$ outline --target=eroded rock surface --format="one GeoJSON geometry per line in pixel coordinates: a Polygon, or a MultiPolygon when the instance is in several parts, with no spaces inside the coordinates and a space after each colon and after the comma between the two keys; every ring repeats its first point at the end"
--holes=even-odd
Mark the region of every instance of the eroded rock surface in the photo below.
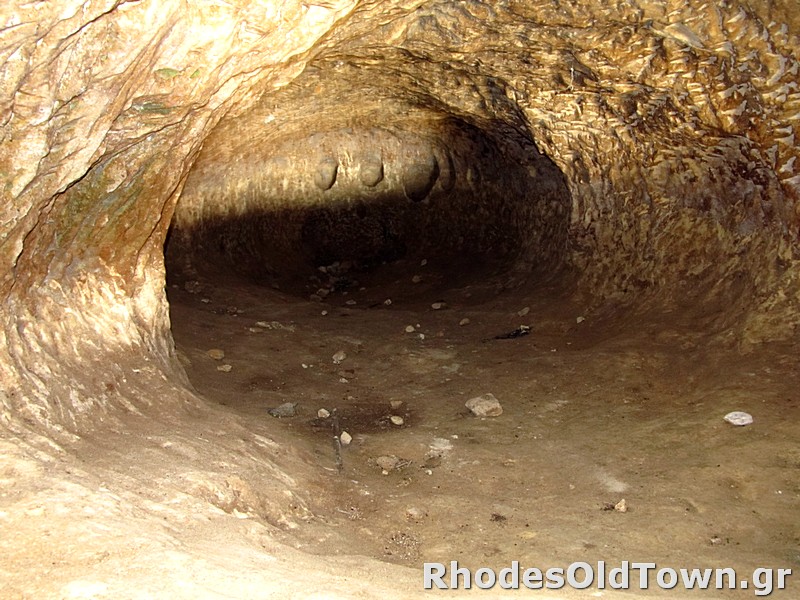
{"type": "MultiPolygon", "coordinates": [[[[284,269],[314,268],[329,262],[361,260],[368,266],[434,251],[468,260],[477,255],[503,259],[514,278],[563,274],[587,306],[670,307],[697,315],[712,334],[744,344],[794,338],[800,319],[800,209],[798,16],[793,2],[568,2],[557,0],[486,2],[421,1],[231,2],[126,1],[29,3],[13,0],[0,7],[0,297],[0,420],[4,438],[14,439],[14,460],[65,466],[79,454],[72,446],[102,430],[123,437],[127,419],[175,419],[176,414],[204,412],[175,355],[165,293],[164,243],[179,267],[191,275],[198,255],[223,257],[235,270],[262,277],[284,269]],[[711,302],[725,310],[705,312],[711,302]]],[[[13,476],[29,482],[40,475],[21,467],[13,476]]],[[[270,464],[281,456],[273,447],[259,458],[270,464]]]]}

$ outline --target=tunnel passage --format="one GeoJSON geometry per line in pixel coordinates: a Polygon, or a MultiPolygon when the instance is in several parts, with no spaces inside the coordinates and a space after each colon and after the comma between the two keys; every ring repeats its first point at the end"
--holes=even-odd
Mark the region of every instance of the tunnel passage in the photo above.
{"type": "MultiPolygon", "coordinates": [[[[539,153],[533,141],[516,132],[522,143],[516,147],[497,141],[509,133],[509,126],[498,122],[488,131],[454,116],[382,99],[381,112],[350,108],[348,121],[342,124],[337,107],[311,121],[285,125],[286,119],[274,110],[285,101],[281,97],[228,121],[222,121],[206,141],[177,206],[166,250],[168,272],[189,279],[205,268],[231,269],[246,277],[308,294],[308,277],[333,264],[340,270],[369,273],[400,261],[417,262],[432,257],[455,272],[524,270],[547,279],[565,266],[570,195],[564,177],[552,161],[539,153]]],[[[300,93],[292,89],[292,110],[305,113],[300,93]]]]}
{"type": "Polygon", "coordinates": [[[554,557],[653,556],[676,565],[729,557],[743,568],[797,559],[797,337],[800,309],[797,14],[790,2],[479,2],[473,1],[91,2],[4,4],[0,74],[0,301],[0,438],[4,573],[20,596],[65,598],[86,591],[121,596],[151,572],[154,589],[190,595],[242,585],[230,594],[248,598],[276,586],[302,597],[338,584],[342,598],[391,587],[402,598],[417,579],[377,579],[374,558],[416,564],[420,560],[524,558],[531,564],[552,564],[554,557]],[[331,443],[307,436],[308,411],[337,406],[348,411],[368,403],[380,424],[356,433],[345,463],[361,484],[331,474],[331,443]],[[578,292],[554,300],[495,284],[490,274],[511,271],[536,283],[553,274],[573,273],[578,292]],[[317,304],[334,264],[364,276],[387,273],[388,287],[342,290],[335,311],[317,304]],[[483,422],[464,412],[466,397],[495,393],[505,413],[483,422]],[[756,426],[732,430],[720,417],[730,409],[753,412],[756,426]],[[299,418],[274,419],[265,409],[297,401],[299,418]],[[321,558],[287,550],[301,535],[321,558]],[[165,295],[164,244],[172,221],[166,252],[170,296],[165,295]],[[344,549],[368,558],[336,563],[344,549]],[[623,492],[632,510],[616,511],[623,492]],[[497,258],[485,277],[480,262],[497,258]]]}

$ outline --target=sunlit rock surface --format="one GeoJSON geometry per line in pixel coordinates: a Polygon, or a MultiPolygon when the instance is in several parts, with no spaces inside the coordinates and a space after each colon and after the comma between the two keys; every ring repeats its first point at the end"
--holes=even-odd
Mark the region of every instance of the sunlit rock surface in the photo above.
{"type": "Polygon", "coordinates": [[[654,302],[699,307],[711,299],[726,298],[728,309],[708,323],[745,343],[790,338],[800,322],[800,208],[798,19],[794,2],[618,2],[518,1],[294,2],[194,1],[12,2],[0,7],[0,297],[3,307],[0,334],[0,412],[8,456],[23,452],[43,462],[66,460],[66,445],[131,413],[151,419],[175,409],[200,410],[174,355],[164,291],[164,245],[171,222],[176,247],[190,249],[214,239],[246,269],[273,269],[291,261],[299,243],[311,265],[357,257],[378,261],[429,247],[509,255],[519,272],[569,273],[578,295],[636,306],[654,302]],[[337,228],[339,222],[362,232],[354,249],[337,228]],[[259,255],[275,263],[253,265],[259,255]]]}

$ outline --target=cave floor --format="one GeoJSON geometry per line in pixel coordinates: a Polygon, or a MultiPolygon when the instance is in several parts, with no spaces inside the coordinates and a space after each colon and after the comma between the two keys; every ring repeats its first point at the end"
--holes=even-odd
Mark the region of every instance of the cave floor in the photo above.
{"type": "Polygon", "coordinates": [[[173,283],[169,291],[174,338],[190,380],[208,403],[224,405],[277,442],[304,450],[315,485],[327,490],[308,499],[314,517],[279,535],[283,543],[319,555],[363,555],[416,568],[428,561],[501,568],[518,559],[522,566],[565,566],[575,561],[653,561],[671,567],[733,567],[747,575],[758,567],[800,567],[800,385],[796,349],[770,344],[743,355],[674,312],[625,314],[610,309],[587,312],[559,288],[506,287],[490,274],[461,278],[447,269],[413,263],[363,280],[346,292],[335,292],[320,302],[230,276],[191,290],[173,283]],[[469,414],[464,401],[490,392],[504,407],[501,416],[481,418],[469,414]],[[353,440],[342,448],[339,472],[331,420],[318,417],[318,409],[336,410],[342,428],[353,440]],[[726,412],[744,410],[755,416],[753,425],[738,428],[723,421],[726,412]],[[267,411],[287,402],[297,403],[295,416],[275,418],[267,411]],[[512,339],[493,338],[527,324],[531,334],[512,339]],[[221,361],[207,355],[211,348],[225,351],[221,361]],[[340,350],[347,355],[338,365],[331,358],[340,350]],[[627,512],[613,508],[624,498],[627,512]],[[390,422],[391,415],[403,418],[401,426],[390,422]],[[434,311],[433,302],[446,302],[446,307],[434,311]]]}

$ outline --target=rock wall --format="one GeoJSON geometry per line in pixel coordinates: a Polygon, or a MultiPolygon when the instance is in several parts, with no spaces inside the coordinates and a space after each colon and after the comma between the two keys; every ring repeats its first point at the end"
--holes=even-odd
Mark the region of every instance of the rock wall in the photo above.
{"type": "MultiPolygon", "coordinates": [[[[296,144],[298,130],[323,133],[343,128],[404,131],[401,108],[417,111],[414,131],[437,130],[427,141],[436,160],[440,192],[447,152],[473,148],[466,141],[448,149],[435,123],[460,123],[481,133],[498,157],[527,171],[540,152],[556,165],[545,187],[564,175],[570,200],[568,230],[558,222],[559,204],[516,221],[540,224],[545,236],[523,249],[557,248],[562,230],[566,236],[562,258],[580,276],[581,290],[595,298],[699,304],[724,296],[729,308],[715,323],[753,341],[791,336],[800,320],[798,243],[800,168],[796,139],[800,109],[797,19],[791,2],[700,1],[591,3],[554,0],[531,2],[211,2],[108,2],[6,3],[0,11],[0,84],[2,204],[0,211],[0,294],[4,306],[0,342],[3,423],[18,430],[29,424],[79,432],[97,413],[113,406],[134,411],[148,407],[147,379],[182,382],[173,357],[164,292],[163,246],[176,202],[197,216],[191,201],[205,165],[213,165],[214,134],[255,114],[275,116],[258,134],[264,156],[281,157],[281,144],[296,144]],[[189,175],[205,143],[208,149],[193,175],[189,175]],[[88,367],[107,365],[102,378],[88,367]]],[[[356,167],[339,154],[287,168],[296,180],[313,181],[319,195],[337,177],[350,181],[356,167]]],[[[406,198],[423,200],[434,169],[410,176],[415,159],[403,163],[404,177],[385,167],[386,183],[407,184],[406,198]]],[[[455,185],[469,185],[464,151],[455,185]]],[[[225,195],[202,210],[233,204],[239,195],[225,195]]],[[[265,171],[280,179],[278,163],[265,171]]]]}

